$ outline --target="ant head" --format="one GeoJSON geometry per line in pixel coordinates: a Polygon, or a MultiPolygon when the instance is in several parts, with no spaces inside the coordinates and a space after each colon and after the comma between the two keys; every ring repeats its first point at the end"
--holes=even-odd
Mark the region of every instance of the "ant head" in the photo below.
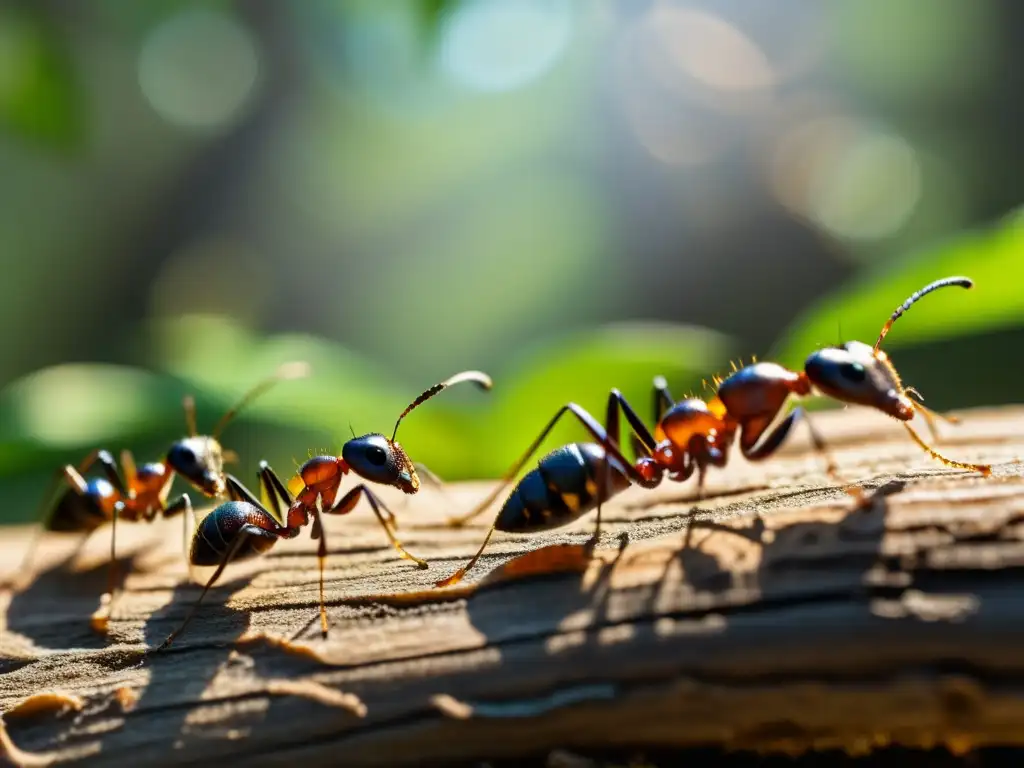
{"type": "Polygon", "coordinates": [[[181,439],[173,444],[167,454],[166,461],[173,471],[180,475],[188,482],[207,496],[216,497],[224,495],[226,488],[223,466],[223,452],[220,444],[215,438],[208,436],[192,436],[181,439]]]}
{"type": "Polygon", "coordinates": [[[207,496],[216,497],[224,495],[226,491],[226,480],[224,476],[224,451],[219,441],[222,431],[241,410],[272,387],[279,381],[302,378],[309,375],[310,369],[306,362],[291,362],[280,365],[273,375],[260,382],[246,393],[239,402],[228,410],[214,428],[209,436],[197,434],[195,403],[191,395],[185,397],[183,402],[188,436],[172,444],[165,461],[174,471],[207,496]]]}
{"type": "Polygon", "coordinates": [[[342,459],[352,471],[369,481],[396,487],[409,494],[418,492],[420,482],[415,467],[402,447],[396,440],[398,428],[405,417],[419,406],[450,386],[463,382],[471,382],[482,389],[489,390],[493,383],[487,374],[477,371],[463,371],[425,390],[398,416],[391,439],[380,433],[372,433],[351,439],[345,443],[342,449],[342,459]]]}
{"type": "Polygon", "coordinates": [[[398,488],[407,493],[412,494],[418,491],[420,482],[413,464],[404,450],[399,444],[378,433],[372,433],[347,440],[342,449],[342,458],[352,471],[369,481],[398,488]]]}
{"type": "Polygon", "coordinates": [[[857,341],[852,341],[837,347],[824,348],[813,353],[805,362],[805,373],[812,384],[826,396],[848,403],[873,407],[899,420],[910,420],[914,414],[914,404],[904,392],[898,377],[884,352],[874,350],[871,346],[857,341]]]}
{"type": "Polygon", "coordinates": [[[873,347],[853,340],[838,347],[826,348],[812,354],[805,363],[805,373],[810,382],[824,394],[844,402],[873,407],[899,420],[908,421],[913,418],[916,408],[906,393],[895,369],[881,348],[881,344],[896,321],[912,306],[923,297],[939,289],[952,286],[970,289],[974,284],[969,278],[957,276],[936,280],[911,294],[892,314],[883,326],[873,347]]]}

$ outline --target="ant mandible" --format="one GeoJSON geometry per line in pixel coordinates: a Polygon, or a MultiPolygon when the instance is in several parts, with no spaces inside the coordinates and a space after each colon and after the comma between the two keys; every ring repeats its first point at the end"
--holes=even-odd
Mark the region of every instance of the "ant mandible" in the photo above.
{"type": "Polygon", "coordinates": [[[240,411],[280,381],[305,377],[310,367],[302,361],[282,364],[276,372],[253,387],[221,418],[209,435],[197,435],[195,404],[190,394],[183,401],[188,435],[172,444],[163,460],[136,466],[132,452],[122,451],[120,469],[110,453],[102,448],[92,452],[76,467],[70,463],[58,471],[43,500],[44,513],[57,485],[63,481],[69,486],[61,495],[45,517],[45,522],[30,545],[19,571],[25,574],[42,533],[47,531],[90,534],[107,522],[111,522],[111,543],[108,592],[112,593],[116,579],[116,527],[119,520],[130,522],[151,522],[159,516],[172,517],[193,509],[187,492],[168,504],[174,476],[179,475],[203,495],[210,498],[223,498],[230,492],[223,466],[226,460],[234,460],[234,454],[221,446],[219,438],[224,429],[240,411]],[[84,475],[98,462],[104,476],[85,479],[84,475]]]}
{"type": "Polygon", "coordinates": [[[294,498],[266,461],[260,464],[259,477],[262,495],[269,503],[263,504],[231,476],[227,479],[233,500],[218,506],[196,526],[189,555],[190,566],[217,566],[196,602],[178,629],[171,634],[157,650],[165,649],[184,630],[207,593],[229,563],[257,556],[268,550],[278,539],[294,539],[313,518],[312,538],[318,541],[320,613],[322,635],[327,636],[328,626],[325,602],[324,567],[327,554],[326,539],[320,516],[324,514],[343,515],[352,511],[362,495],[367,499],[392,545],[402,557],[413,561],[421,568],[429,567],[426,562],[405,550],[394,533],[397,523],[393,514],[367,484],[361,483],[338,498],[343,477],[350,471],[367,481],[397,488],[408,494],[415,494],[421,486],[416,467],[395,437],[402,420],[417,407],[454,384],[470,381],[486,391],[492,388],[492,379],[481,371],[463,371],[425,390],[398,416],[391,439],[380,433],[371,433],[348,440],[342,447],[341,456],[315,456],[300,466],[297,477],[304,484],[294,498]]]}
{"type": "Polygon", "coordinates": [[[896,320],[923,296],[946,286],[973,287],[967,277],[950,277],[936,281],[915,292],[892,313],[873,346],[855,340],[816,351],[806,359],[803,371],[792,371],[774,362],[757,362],[737,370],[723,380],[716,379],[717,391],[708,402],[694,397],[675,403],[663,378],[655,378],[654,403],[655,430],[651,433],[617,389],[612,389],[607,404],[606,429],[575,402],[563,406],[493,492],[470,513],[449,523],[459,527],[485,510],[512,481],[565,413],[573,414],[597,442],[575,443],[557,449],[540,460],[537,467],[525,475],[503,504],[480,548],[467,564],[435,585],[442,588],[459,582],[478,560],[495,530],[513,533],[533,533],[565,525],[596,508],[595,532],[587,547],[592,549],[599,537],[601,504],[633,483],[648,489],[658,486],[666,474],[674,482],[683,482],[698,472],[698,498],[702,497],[706,472],[709,466],[723,467],[728,459],[728,451],[738,433],[741,454],[750,461],[765,460],[777,450],[800,418],[807,424],[815,450],[825,458],[828,475],[859,500],[862,491],[844,484],[819,432],[812,425],[803,408],[797,407],[778,423],[790,399],[819,395],[850,404],[872,407],[901,422],[916,444],[933,458],[949,466],[991,475],[991,465],[956,461],[937,452],[908,423],[919,411],[936,439],[935,414],[920,403],[920,395],[913,387],[905,387],[881,344],[896,320]],[[619,408],[626,417],[638,458],[632,464],[619,449],[619,408]]]}

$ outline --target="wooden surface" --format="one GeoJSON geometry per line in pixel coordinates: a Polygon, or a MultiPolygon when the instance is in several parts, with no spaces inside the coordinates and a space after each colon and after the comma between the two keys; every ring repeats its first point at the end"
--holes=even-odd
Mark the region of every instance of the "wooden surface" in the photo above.
{"type": "MultiPolygon", "coordinates": [[[[464,484],[393,501],[407,548],[432,562],[426,572],[396,557],[368,509],[328,522],[330,638],[319,636],[315,548],[308,535],[280,544],[266,557],[230,568],[189,629],[167,654],[147,655],[175,627],[199,592],[186,578],[179,521],[121,527],[127,590],[114,609],[106,638],[89,628],[106,583],[104,528],[70,562],[74,538],[47,538],[38,563],[40,574],[23,592],[1,597],[0,678],[0,753],[21,764],[182,765],[225,760],[247,765],[412,765],[545,754],[554,749],[712,744],[725,747],[791,751],[839,746],[854,752],[880,743],[945,744],[956,750],[991,743],[1024,744],[1024,482],[1017,456],[1024,454],[1024,408],[965,412],[963,426],[945,427],[942,448],[956,457],[997,463],[993,478],[944,469],[920,453],[897,424],[859,409],[818,416],[846,476],[876,490],[871,505],[859,510],[826,479],[801,435],[775,460],[756,466],[738,461],[710,477],[710,498],[695,504],[693,483],[629,490],[608,507],[600,555],[580,572],[500,578],[498,566],[537,547],[584,542],[593,518],[533,539],[500,535],[462,588],[430,590],[476,548],[488,521],[456,531],[440,525],[447,514],[467,509],[487,488],[464,484]],[[631,541],[620,553],[620,533],[631,541]]],[[[6,529],[0,539],[0,568],[15,567],[27,537],[26,529],[6,529]]]]}

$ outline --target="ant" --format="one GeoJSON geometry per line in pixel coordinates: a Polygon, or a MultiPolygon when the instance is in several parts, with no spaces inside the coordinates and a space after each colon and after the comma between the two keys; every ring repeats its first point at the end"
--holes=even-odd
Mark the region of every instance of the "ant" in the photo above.
{"type": "Polygon", "coordinates": [[[956,461],[937,452],[907,423],[920,411],[937,442],[936,416],[955,423],[956,419],[927,410],[915,388],[905,387],[892,363],[880,345],[896,320],[923,296],[948,285],[971,289],[973,282],[965,277],[951,277],[935,281],[915,292],[895,310],[884,325],[873,347],[857,340],[817,350],[806,359],[803,371],[792,371],[774,362],[756,362],[733,371],[726,379],[714,379],[718,391],[708,402],[696,397],[674,402],[662,377],[655,378],[653,435],[617,389],[610,391],[604,428],[580,406],[571,402],[562,407],[491,494],[471,512],[448,523],[458,527],[483,512],[514,479],[563,415],[572,412],[597,442],[575,443],[554,450],[525,475],[503,504],[480,548],[467,564],[434,586],[443,587],[458,583],[478,560],[495,530],[512,533],[533,533],[565,525],[597,508],[595,531],[587,546],[591,551],[600,536],[601,504],[633,483],[645,488],[657,487],[666,473],[671,481],[684,482],[698,472],[697,498],[702,498],[707,467],[724,467],[730,447],[738,434],[741,455],[752,462],[766,459],[778,449],[800,418],[807,424],[815,450],[826,459],[828,475],[854,497],[863,500],[862,491],[843,482],[819,432],[812,425],[803,408],[797,407],[778,423],[790,399],[819,395],[850,404],[872,407],[899,421],[922,450],[946,465],[990,476],[991,465],[956,461]],[[638,456],[634,464],[626,460],[619,447],[619,409],[632,429],[631,439],[638,456]]]}
{"type": "Polygon", "coordinates": [[[454,384],[472,382],[482,389],[490,390],[493,382],[487,374],[477,371],[463,371],[425,390],[398,416],[391,439],[380,433],[371,433],[350,439],[343,445],[340,456],[315,456],[299,467],[297,478],[304,485],[294,497],[267,463],[261,462],[259,472],[260,490],[267,503],[262,503],[233,477],[227,479],[232,500],[219,506],[197,524],[189,553],[190,566],[218,566],[178,630],[171,634],[157,650],[165,649],[186,627],[205,596],[229,563],[257,556],[267,551],[278,539],[294,539],[313,518],[312,538],[318,541],[320,613],[322,635],[326,638],[328,630],[325,602],[324,567],[327,554],[327,545],[320,515],[325,514],[343,515],[352,511],[362,495],[367,499],[392,545],[402,557],[413,561],[421,568],[428,568],[428,563],[406,551],[394,533],[397,523],[394,515],[366,483],[361,483],[338,498],[343,477],[350,471],[367,481],[397,488],[408,494],[415,494],[421,486],[416,467],[396,439],[399,426],[404,418],[420,405],[454,384]]]}
{"type": "Polygon", "coordinates": [[[216,499],[228,495],[229,487],[223,466],[225,462],[237,460],[237,456],[220,445],[219,438],[224,429],[241,410],[281,380],[300,378],[308,375],[309,367],[305,362],[285,363],[271,376],[258,383],[224,414],[209,435],[197,435],[195,403],[191,395],[184,397],[183,404],[188,435],[172,444],[163,460],[137,466],[130,450],[122,451],[120,469],[110,453],[102,449],[92,451],[77,467],[69,463],[57,472],[43,502],[44,511],[56,487],[61,481],[69,485],[46,516],[44,524],[33,540],[19,571],[25,574],[42,532],[69,532],[90,534],[107,522],[111,522],[111,544],[108,592],[112,594],[116,577],[116,527],[119,519],[128,522],[151,522],[161,515],[168,518],[192,510],[192,502],[186,492],[168,504],[174,476],[179,475],[204,496],[216,499]],[[85,479],[84,475],[98,462],[104,476],[85,479]]]}

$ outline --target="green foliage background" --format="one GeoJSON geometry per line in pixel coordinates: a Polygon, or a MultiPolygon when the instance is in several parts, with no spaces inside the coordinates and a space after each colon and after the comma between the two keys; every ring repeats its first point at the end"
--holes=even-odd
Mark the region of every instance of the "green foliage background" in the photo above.
{"type": "MultiPolygon", "coordinates": [[[[1018,359],[1024,339],[1024,213],[1016,212],[986,228],[858,266],[849,282],[807,307],[769,350],[748,349],[716,329],[661,323],[592,324],[563,334],[561,322],[550,321],[540,343],[493,352],[488,341],[510,318],[498,311],[475,319],[476,344],[500,363],[488,368],[496,387],[489,395],[472,390],[446,392],[411,416],[399,436],[409,452],[447,481],[500,476],[558,407],[572,399],[600,417],[609,388],[617,387],[647,415],[652,377],[666,375],[675,394],[701,393],[701,380],[728,369],[728,359],[757,353],[797,367],[814,348],[855,338],[871,342],[888,315],[910,293],[938,277],[964,273],[977,281],[973,292],[945,291],[928,298],[901,320],[885,343],[907,379],[937,408],[1019,401],[1018,359]]],[[[241,393],[286,360],[303,359],[313,366],[312,378],[282,384],[253,406],[226,433],[224,443],[243,457],[237,473],[250,480],[261,457],[285,472],[312,452],[337,451],[350,432],[389,431],[399,410],[430,383],[315,334],[259,336],[226,315],[185,314],[118,331],[138,365],[78,363],[48,367],[10,382],[0,391],[0,522],[29,521],[55,467],[81,459],[92,447],[131,448],[140,461],[159,458],[184,430],[181,397],[195,394],[201,427],[209,428],[241,393]]],[[[0,128],[31,150],[73,157],[87,142],[92,110],[103,108],[85,99],[61,31],[46,14],[28,4],[0,4],[0,128]]],[[[565,192],[564,178],[553,176],[540,199],[534,186],[514,186],[499,211],[548,233],[541,249],[526,233],[494,240],[495,223],[471,209],[465,216],[474,222],[454,243],[465,252],[486,248],[497,262],[521,261],[521,285],[488,285],[490,264],[482,260],[464,268],[466,284],[481,289],[465,308],[487,304],[486,290],[536,292],[546,308],[567,300],[542,278],[546,269],[576,276],[587,264],[547,262],[549,252],[590,254],[612,249],[602,225],[602,208],[565,192]]],[[[429,183],[435,191],[455,176],[440,172],[421,186],[403,183],[409,167],[453,162],[450,155],[422,153],[414,142],[406,155],[339,156],[365,182],[337,213],[337,226],[353,228],[406,216],[429,183]]],[[[494,167],[560,128],[553,113],[565,103],[558,90],[535,135],[522,132],[511,120],[520,106],[513,98],[474,118],[487,125],[474,144],[425,122],[420,128],[425,146],[455,145],[459,162],[494,167]]],[[[97,0],[94,8],[124,35],[135,36],[182,5],[175,0],[131,3],[97,0]]],[[[419,5],[426,49],[435,44],[436,27],[455,2],[432,0],[419,5]]],[[[430,357],[433,341],[411,331],[407,338],[389,340],[421,361],[430,357]]],[[[846,30],[855,38],[871,33],[871,14],[848,6],[846,30]]],[[[45,269],[17,291],[45,302],[52,277],[45,269]]],[[[911,80],[919,74],[896,59],[874,81],[893,87],[892,72],[911,80]]],[[[549,439],[547,447],[583,437],[578,427],[568,422],[549,439]]],[[[11,328],[8,342],[47,343],[30,329],[11,328]]],[[[874,55],[851,59],[851,71],[863,77],[879,60],[874,55]]],[[[5,251],[15,257],[28,236],[15,228],[5,251]]],[[[408,299],[424,292],[414,280],[394,289],[408,299]]],[[[311,27],[330,3],[311,3],[311,27]]],[[[377,12],[376,2],[350,5],[363,15],[377,12]]],[[[358,104],[345,104],[351,122],[363,120],[358,104]]],[[[452,242],[431,241],[441,261],[452,242]]],[[[356,282],[370,261],[353,258],[356,282]]],[[[16,207],[25,191],[14,189],[5,204],[16,207]]],[[[714,288],[730,304],[730,284],[714,288]]],[[[367,117],[370,132],[390,126],[367,117]]],[[[942,13],[929,13],[930,24],[941,26],[942,13]]],[[[206,8],[231,7],[231,2],[209,2],[206,8]]],[[[875,50],[865,43],[848,51],[875,50]]]]}

